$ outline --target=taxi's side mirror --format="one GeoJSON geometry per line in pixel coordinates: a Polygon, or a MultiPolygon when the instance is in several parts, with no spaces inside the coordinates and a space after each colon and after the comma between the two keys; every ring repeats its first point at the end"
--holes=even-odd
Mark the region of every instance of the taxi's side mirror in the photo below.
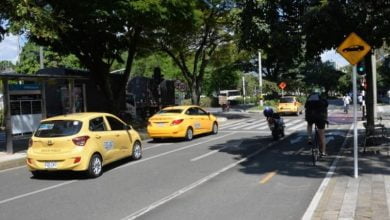
{"type": "Polygon", "coordinates": [[[133,128],[129,125],[125,125],[124,128],[125,126],[125,130],[131,130],[133,128]]]}

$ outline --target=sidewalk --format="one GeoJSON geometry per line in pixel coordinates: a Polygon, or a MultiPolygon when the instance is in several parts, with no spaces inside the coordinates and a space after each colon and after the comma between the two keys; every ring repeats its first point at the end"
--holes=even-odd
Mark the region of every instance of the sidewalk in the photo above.
{"type": "MultiPolygon", "coordinates": [[[[307,211],[302,219],[325,220],[334,220],[371,219],[386,220],[390,219],[390,155],[388,155],[388,150],[390,143],[386,143],[382,150],[369,151],[364,154],[358,153],[358,178],[354,178],[353,138],[353,132],[351,132],[344,148],[337,157],[334,163],[334,172],[330,171],[315,195],[307,211]]],[[[390,112],[390,106],[381,106],[382,110],[380,115],[390,112]]],[[[386,120],[382,121],[388,129],[390,127],[390,120],[386,120]]],[[[360,132],[364,132],[361,121],[358,127],[360,132]]],[[[358,151],[363,151],[360,147],[358,151]]]]}

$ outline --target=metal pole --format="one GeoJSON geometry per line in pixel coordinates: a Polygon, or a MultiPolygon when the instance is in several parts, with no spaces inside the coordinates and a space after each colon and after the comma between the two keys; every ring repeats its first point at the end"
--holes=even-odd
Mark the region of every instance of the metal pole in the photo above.
{"type": "Polygon", "coordinates": [[[263,106],[263,100],[262,85],[263,87],[262,80],[262,73],[261,68],[262,70],[261,56],[261,52],[258,52],[258,66],[259,70],[258,68],[259,76],[259,83],[260,99],[260,106],[263,106]]]}
{"type": "Polygon", "coordinates": [[[372,74],[372,81],[373,99],[373,103],[374,109],[373,107],[374,123],[375,125],[375,118],[377,118],[377,80],[376,76],[377,74],[376,65],[376,61],[375,50],[372,50],[371,56],[372,74]]]}
{"type": "Polygon", "coordinates": [[[244,103],[245,104],[246,91],[245,88],[245,76],[242,77],[243,89],[244,103]]]}
{"type": "Polygon", "coordinates": [[[353,112],[354,130],[354,178],[358,178],[358,142],[357,123],[357,81],[356,83],[357,75],[357,67],[355,64],[353,67],[353,101],[354,103],[353,108],[353,112]]]}

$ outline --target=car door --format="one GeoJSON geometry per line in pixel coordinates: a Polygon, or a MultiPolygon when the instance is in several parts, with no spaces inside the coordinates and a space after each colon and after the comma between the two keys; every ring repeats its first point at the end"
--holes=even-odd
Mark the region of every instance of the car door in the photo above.
{"type": "Polygon", "coordinates": [[[193,107],[190,107],[186,112],[187,116],[188,114],[188,118],[190,121],[190,125],[192,126],[194,130],[194,134],[197,134],[202,133],[201,126],[201,117],[199,117],[197,109],[193,107]]]}
{"type": "Polygon", "coordinates": [[[128,126],[117,118],[110,116],[106,116],[107,121],[110,126],[110,133],[114,136],[115,144],[114,148],[116,151],[115,155],[116,159],[122,158],[130,155],[130,153],[132,146],[132,138],[130,133],[128,130],[128,126]]]}
{"type": "Polygon", "coordinates": [[[108,163],[112,161],[115,157],[114,141],[115,137],[109,130],[105,120],[104,119],[102,115],[101,117],[97,117],[90,120],[89,123],[89,130],[91,133],[91,137],[94,141],[96,143],[96,147],[102,152],[103,161],[104,163],[108,163]]]}
{"type": "Polygon", "coordinates": [[[200,119],[201,125],[201,131],[202,133],[209,132],[211,131],[212,123],[210,119],[210,117],[208,113],[202,109],[200,108],[195,108],[197,109],[197,113],[200,119]]]}

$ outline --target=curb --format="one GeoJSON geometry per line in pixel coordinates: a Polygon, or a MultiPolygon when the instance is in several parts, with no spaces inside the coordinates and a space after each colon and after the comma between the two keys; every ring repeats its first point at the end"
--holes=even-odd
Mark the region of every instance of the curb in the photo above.
{"type": "Polygon", "coordinates": [[[17,155],[16,158],[8,160],[2,161],[0,163],[0,170],[4,170],[9,169],[26,165],[25,158],[26,158],[26,154],[24,152],[23,154],[17,155]]]}

